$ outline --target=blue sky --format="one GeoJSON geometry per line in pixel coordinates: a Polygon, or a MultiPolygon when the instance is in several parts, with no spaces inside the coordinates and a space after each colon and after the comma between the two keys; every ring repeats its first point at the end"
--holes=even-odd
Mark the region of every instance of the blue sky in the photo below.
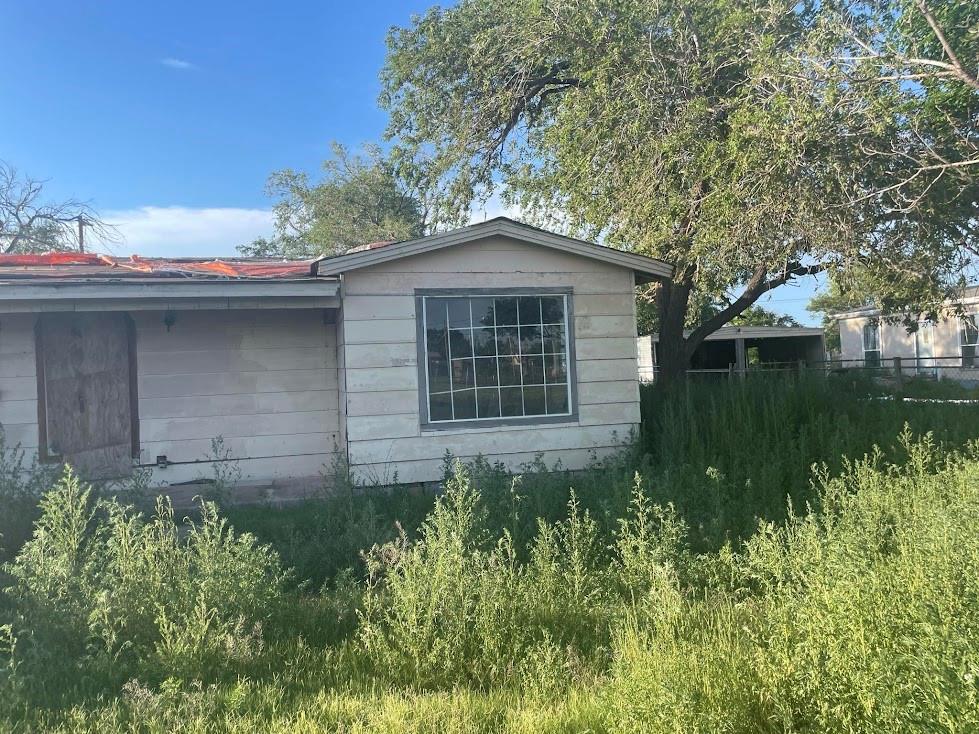
{"type": "MultiPolygon", "coordinates": [[[[18,60],[0,84],[5,112],[0,118],[0,157],[33,177],[47,179],[50,197],[86,200],[121,228],[125,241],[112,247],[119,255],[135,252],[146,255],[234,254],[236,245],[271,231],[270,203],[263,190],[269,172],[284,166],[314,171],[328,154],[329,141],[337,140],[353,147],[381,137],[387,119],[376,103],[386,34],[391,25],[404,25],[432,3],[425,0],[340,3],[306,1],[213,3],[205,2],[42,2],[6,3],[0,14],[7,60],[18,60]]],[[[768,306],[811,321],[804,309],[813,289],[809,285],[777,291],[768,306]]]]}

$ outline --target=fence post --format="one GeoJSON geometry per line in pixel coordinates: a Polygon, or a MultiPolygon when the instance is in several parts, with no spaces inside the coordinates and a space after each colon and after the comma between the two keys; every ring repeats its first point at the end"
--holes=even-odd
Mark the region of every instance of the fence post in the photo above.
{"type": "Polygon", "coordinates": [[[895,375],[895,379],[896,383],[899,388],[902,386],[903,380],[902,358],[899,356],[893,357],[895,375]]]}

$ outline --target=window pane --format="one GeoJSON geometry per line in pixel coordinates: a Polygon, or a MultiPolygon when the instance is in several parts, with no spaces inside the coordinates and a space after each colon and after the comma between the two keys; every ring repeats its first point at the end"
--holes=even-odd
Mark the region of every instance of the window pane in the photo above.
{"type": "Polygon", "coordinates": [[[545,387],[524,387],[524,406],[526,415],[542,415],[546,414],[545,405],[545,387]]]}
{"type": "Polygon", "coordinates": [[[447,300],[448,304],[448,315],[450,328],[471,327],[469,299],[465,298],[452,298],[447,300]]]}
{"type": "Polygon", "coordinates": [[[975,345],[979,344],[979,328],[977,325],[975,316],[962,317],[960,337],[962,345],[975,345]]]}
{"type": "Polygon", "coordinates": [[[973,345],[962,345],[962,367],[973,367],[977,366],[977,362],[976,357],[977,347],[973,345]]]}
{"type": "Polygon", "coordinates": [[[521,296],[518,300],[518,310],[519,322],[521,325],[530,324],[541,324],[540,297],[532,296],[521,296]]]}
{"type": "Polygon", "coordinates": [[[496,329],[497,353],[501,355],[519,354],[519,339],[517,327],[499,327],[496,329]]]}
{"type": "Polygon", "coordinates": [[[476,365],[476,385],[479,387],[494,387],[498,385],[497,374],[497,359],[494,357],[479,357],[475,359],[476,365]]]}
{"type": "Polygon", "coordinates": [[[547,410],[547,414],[564,414],[569,412],[568,407],[568,394],[567,385],[548,385],[546,388],[547,410]]]}
{"type": "Polygon", "coordinates": [[[546,353],[564,353],[566,341],[565,336],[565,327],[562,325],[551,325],[543,327],[543,351],[546,353]]]}
{"type": "Polygon", "coordinates": [[[495,330],[492,328],[474,328],[472,333],[473,335],[473,347],[477,356],[495,356],[496,352],[495,335],[495,330]]]}
{"type": "Polygon", "coordinates": [[[459,360],[452,360],[452,381],[453,389],[456,390],[475,386],[473,360],[471,359],[463,359],[459,360]]]}
{"type": "Polygon", "coordinates": [[[544,382],[544,369],[542,356],[532,356],[528,357],[521,357],[521,372],[524,385],[542,385],[544,382]]]}
{"type": "Polygon", "coordinates": [[[449,379],[449,360],[429,358],[428,373],[429,388],[430,392],[442,392],[449,391],[451,387],[449,379]]]}
{"type": "Polygon", "coordinates": [[[517,298],[497,298],[495,301],[496,326],[513,325],[518,325],[517,314],[517,298]]]}
{"type": "Polygon", "coordinates": [[[522,390],[520,387],[500,388],[501,410],[501,415],[505,417],[523,416],[523,405],[522,390]]]}
{"type": "Polygon", "coordinates": [[[477,397],[477,412],[479,418],[493,418],[500,417],[500,401],[499,390],[494,388],[490,389],[477,389],[476,393],[477,397]]]}
{"type": "Polygon", "coordinates": [[[564,322],[564,298],[560,296],[541,297],[542,319],[543,324],[559,324],[564,322]]]}
{"type": "Polygon", "coordinates": [[[467,329],[465,330],[449,330],[450,354],[451,358],[455,359],[463,357],[472,356],[471,331],[467,329]]]}
{"type": "Polygon", "coordinates": [[[444,328],[446,324],[446,299],[436,298],[425,298],[426,328],[430,330],[444,328]]]}
{"type": "Polygon", "coordinates": [[[567,369],[565,355],[548,355],[544,357],[545,373],[545,382],[549,384],[563,383],[567,383],[567,369]]]}
{"type": "Polygon", "coordinates": [[[870,367],[880,367],[880,351],[865,351],[864,358],[865,366],[870,367]]]}
{"type": "Polygon", "coordinates": [[[542,353],[543,349],[541,330],[541,326],[521,326],[519,331],[520,337],[520,348],[522,354],[538,354],[542,353]]]}
{"type": "Polygon", "coordinates": [[[452,420],[452,406],[450,393],[443,393],[441,394],[433,394],[430,398],[430,415],[429,417],[431,421],[452,420]]]}
{"type": "Polygon", "coordinates": [[[471,419],[476,417],[475,400],[475,389],[467,389],[469,390],[455,391],[452,393],[454,410],[454,416],[456,420],[465,419],[471,419]]]}
{"type": "Polygon", "coordinates": [[[521,385],[520,357],[502,357],[498,359],[499,383],[501,386],[512,385],[521,385]]]}
{"type": "Polygon", "coordinates": [[[473,326],[494,326],[494,298],[473,298],[471,301],[471,310],[473,322],[473,326]]]}
{"type": "Polygon", "coordinates": [[[878,325],[873,323],[864,324],[863,337],[864,350],[870,351],[879,349],[879,332],[878,325]]]}

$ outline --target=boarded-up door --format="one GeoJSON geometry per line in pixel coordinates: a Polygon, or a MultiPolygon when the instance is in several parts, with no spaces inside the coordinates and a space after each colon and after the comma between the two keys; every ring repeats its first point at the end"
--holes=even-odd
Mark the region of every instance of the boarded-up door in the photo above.
{"type": "Polygon", "coordinates": [[[135,415],[130,382],[133,343],[128,315],[121,313],[43,314],[38,325],[39,386],[42,409],[42,445],[48,456],[66,461],[84,478],[99,479],[127,476],[132,472],[135,415]]]}

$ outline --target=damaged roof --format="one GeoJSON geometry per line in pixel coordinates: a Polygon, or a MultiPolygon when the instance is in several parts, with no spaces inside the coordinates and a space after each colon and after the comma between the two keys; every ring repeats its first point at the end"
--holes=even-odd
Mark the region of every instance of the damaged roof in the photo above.
{"type": "Polygon", "coordinates": [[[282,280],[317,278],[317,260],[267,260],[252,258],[146,258],[135,255],[128,257],[117,257],[93,253],[61,253],[0,255],[0,281],[29,280],[35,282],[47,280],[66,281],[92,281],[126,279],[164,280],[173,279],[224,280],[282,280]]]}

